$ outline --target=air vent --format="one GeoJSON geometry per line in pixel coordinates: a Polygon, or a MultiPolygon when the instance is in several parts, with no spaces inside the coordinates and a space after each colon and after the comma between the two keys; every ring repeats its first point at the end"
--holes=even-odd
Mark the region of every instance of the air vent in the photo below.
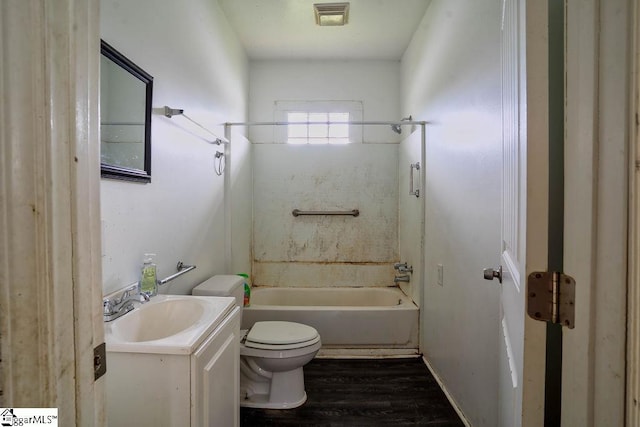
{"type": "Polygon", "coordinates": [[[316,24],[322,26],[342,26],[348,24],[349,4],[348,2],[346,3],[322,3],[314,4],[314,8],[316,24]]]}

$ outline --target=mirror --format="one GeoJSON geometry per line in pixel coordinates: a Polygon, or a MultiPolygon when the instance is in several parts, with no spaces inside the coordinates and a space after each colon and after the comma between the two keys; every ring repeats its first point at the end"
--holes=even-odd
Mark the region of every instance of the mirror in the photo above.
{"type": "Polygon", "coordinates": [[[100,74],[101,78],[100,97],[101,163],[101,177],[107,178],[143,182],[151,182],[151,111],[153,78],[147,73],[104,41],[101,41],[101,57],[100,74]]]}

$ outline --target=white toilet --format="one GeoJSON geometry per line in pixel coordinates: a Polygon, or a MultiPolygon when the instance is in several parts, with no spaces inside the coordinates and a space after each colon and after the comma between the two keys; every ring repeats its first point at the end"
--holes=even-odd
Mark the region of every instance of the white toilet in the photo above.
{"type": "MultiPolygon", "coordinates": [[[[308,399],[304,388],[303,366],[313,359],[321,347],[320,336],[314,328],[299,323],[276,321],[257,322],[247,331],[241,331],[240,355],[240,405],[246,407],[277,409],[286,409],[295,408],[303,404],[308,399]]],[[[191,294],[202,296],[234,296],[242,311],[244,292],[244,278],[234,275],[219,275],[212,277],[194,288],[191,294]]]]}

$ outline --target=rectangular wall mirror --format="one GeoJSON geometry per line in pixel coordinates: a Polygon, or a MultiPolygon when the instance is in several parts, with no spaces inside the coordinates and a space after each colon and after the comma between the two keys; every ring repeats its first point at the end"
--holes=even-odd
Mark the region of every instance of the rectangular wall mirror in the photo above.
{"type": "Polygon", "coordinates": [[[101,78],[100,97],[101,151],[101,177],[107,178],[143,182],[151,182],[151,111],[153,84],[153,78],[147,73],[104,41],[101,41],[101,63],[100,74],[101,78]]]}

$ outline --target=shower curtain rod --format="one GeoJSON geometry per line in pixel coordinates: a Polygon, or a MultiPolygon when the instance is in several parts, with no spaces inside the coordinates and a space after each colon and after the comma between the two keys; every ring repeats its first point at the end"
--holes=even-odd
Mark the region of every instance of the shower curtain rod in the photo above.
{"type": "Polygon", "coordinates": [[[430,123],[427,121],[342,121],[330,122],[326,121],[314,122],[295,122],[281,121],[279,122],[228,122],[224,125],[233,126],[276,126],[299,125],[315,125],[338,124],[361,125],[425,125],[430,123]]]}

